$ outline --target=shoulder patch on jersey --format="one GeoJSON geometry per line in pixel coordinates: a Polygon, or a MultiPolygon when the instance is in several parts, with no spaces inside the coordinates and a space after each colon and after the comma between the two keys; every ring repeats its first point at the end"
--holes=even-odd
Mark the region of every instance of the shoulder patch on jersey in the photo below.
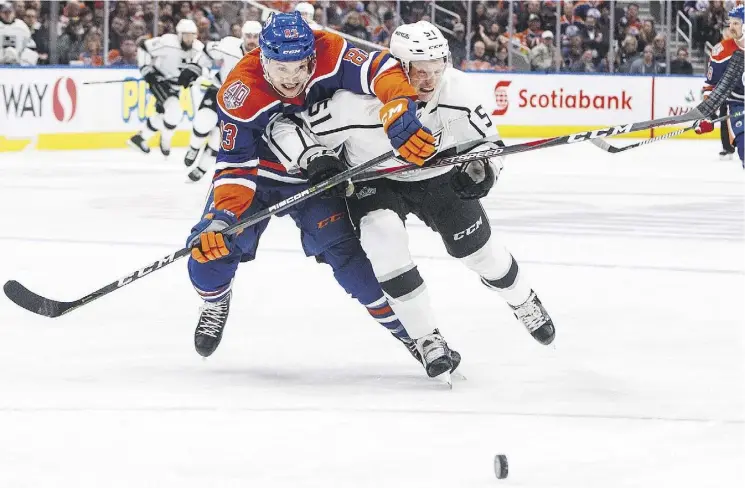
{"type": "Polygon", "coordinates": [[[229,85],[223,92],[222,98],[223,100],[223,105],[230,110],[234,110],[242,106],[246,100],[250,92],[250,88],[240,80],[236,80],[229,85]]]}
{"type": "Polygon", "coordinates": [[[711,80],[713,76],[713,67],[710,65],[709,65],[706,76],[707,80],[711,80]]]}

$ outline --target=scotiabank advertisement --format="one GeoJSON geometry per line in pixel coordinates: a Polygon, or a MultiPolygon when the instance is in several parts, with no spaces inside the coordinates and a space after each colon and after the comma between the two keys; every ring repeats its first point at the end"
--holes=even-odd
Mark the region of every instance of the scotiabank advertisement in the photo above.
{"type": "Polygon", "coordinates": [[[471,88],[485,94],[485,108],[490,110],[499,126],[533,126],[537,125],[554,126],[610,125],[650,119],[652,101],[651,78],[571,75],[503,74],[490,74],[470,73],[475,86],[471,88]]]}

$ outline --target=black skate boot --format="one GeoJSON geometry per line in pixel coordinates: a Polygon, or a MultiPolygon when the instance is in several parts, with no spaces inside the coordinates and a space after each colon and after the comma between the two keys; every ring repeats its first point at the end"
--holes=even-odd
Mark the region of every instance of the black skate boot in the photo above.
{"type": "MultiPolygon", "coordinates": [[[[421,364],[424,365],[421,355],[417,349],[415,341],[411,340],[407,341],[401,340],[402,344],[404,344],[407,349],[414,359],[421,364]]],[[[452,368],[449,372],[454,372],[459,365],[461,361],[461,357],[460,353],[450,348],[450,356],[452,364],[452,368]]]]}
{"type": "Polygon", "coordinates": [[[147,144],[147,143],[143,137],[138,133],[131,137],[127,142],[129,146],[139,150],[146,154],[150,153],[150,149],[147,144]]]}
{"type": "Polygon", "coordinates": [[[189,172],[187,176],[192,182],[196,182],[200,180],[206,173],[204,170],[199,167],[196,167],[196,168],[189,172]]]}
{"type": "Polygon", "coordinates": [[[230,301],[232,292],[228,292],[221,300],[214,302],[205,302],[200,309],[201,314],[195,332],[194,339],[196,351],[203,357],[208,357],[216,350],[221,340],[225,325],[228,317],[230,301]]]}
{"type": "Polygon", "coordinates": [[[184,161],[185,166],[188,167],[192,166],[196,160],[199,153],[199,149],[197,148],[189,147],[189,148],[185,156],[184,161]]]}
{"type": "Polygon", "coordinates": [[[719,156],[720,160],[732,160],[735,151],[733,148],[732,151],[730,151],[725,149],[720,152],[719,151],[719,156]]]}
{"type": "MultiPolygon", "coordinates": [[[[417,349],[422,359],[422,363],[429,377],[435,377],[447,372],[454,370],[454,364],[451,350],[437,328],[432,333],[424,336],[415,341],[417,349]]],[[[460,356],[458,353],[457,358],[460,363],[460,356]]]]}
{"type": "Polygon", "coordinates": [[[555,334],[555,330],[553,322],[540,301],[534,291],[531,291],[529,298],[522,304],[518,306],[511,306],[517,319],[521,321],[535,339],[542,344],[548,345],[554,340],[555,334]]]}

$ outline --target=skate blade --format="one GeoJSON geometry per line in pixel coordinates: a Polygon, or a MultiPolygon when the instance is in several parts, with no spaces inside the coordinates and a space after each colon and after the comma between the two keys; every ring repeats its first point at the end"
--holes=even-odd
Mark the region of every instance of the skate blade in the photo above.
{"type": "Polygon", "coordinates": [[[139,146],[131,141],[128,140],[126,144],[131,148],[135,149],[139,152],[143,154],[149,154],[149,151],[145,151],[139,146]]]}
{"type": "Polygon", "coordinates": [[[440,381],[447,385],[450,390],[452,390],[452,376],[450,372],[446,372],[437,376],[438,381],[440,381]]]}

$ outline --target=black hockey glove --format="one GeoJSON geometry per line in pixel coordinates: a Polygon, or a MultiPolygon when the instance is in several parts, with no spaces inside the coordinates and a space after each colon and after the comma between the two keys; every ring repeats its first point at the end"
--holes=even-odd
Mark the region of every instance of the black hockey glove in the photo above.
{"type": "Polygon", "coordinates": [[[198,65],[194,63],[190,63],[185,66],[179,75],[178,84],[184,87],[190,86],[202,73],[202,68],[198,65]]]}
{"type": "MultiPolygon", "coordinates": [[[[335,156],[327,154],[321,154],[310,159],[307,169],[308,180],[311,185],[316,185],[323,182],[336,175],[343,172],[347,169],[345,165],[340,159],[335,156]]],[[[354,186],[350,179],[331,188],[322,194],[322,198],[342,198],[351,196],[354,190],[354,186]]]]}
{"type": "Polygon", "coordinates": [[[159,70],[153,66],[147,65],[140,68],[140,70],[144,80],[151,86],[158,83],[158,82],[162,81],[163,77],[159,70]]]}
{"type": "Polygon", "coordinates": [[[488,159],[484,159],[468,163],[458,168],[456,172],[452,175],[450,182],[451,187],[460,199],[467,200],[480,199],[485,197],[493,186],[501,169],[488,159]]]}

